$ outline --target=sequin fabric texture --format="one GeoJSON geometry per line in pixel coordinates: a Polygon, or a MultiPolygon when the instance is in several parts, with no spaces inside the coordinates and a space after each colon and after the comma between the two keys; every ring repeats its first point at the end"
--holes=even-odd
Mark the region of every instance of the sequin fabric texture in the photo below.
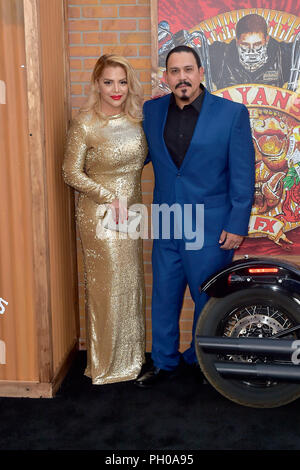
{"type": "Polygon", "coordinates": [[[87,334],[87,366],[84,374],[92,379],[93,384],[102,384],[136,379],[144,362],[145,340],[145,295],[143,265],[142,241],[139,237],[136,241],[125,234],[109,233],[109,229],[102,229],[99,220],[109,205],[115,198],[126,197],[128,206],[142,202],[141,187],[141,174],[148,147],[140,124],[131,122],[124,114],[110,117],[105,125],[96,117],[89,113],[81,113],[73,122],[68,133],[63,170],[65,182],[80,192],[76,213],[78,227],[84,256],[86,300],[87,334]]]}

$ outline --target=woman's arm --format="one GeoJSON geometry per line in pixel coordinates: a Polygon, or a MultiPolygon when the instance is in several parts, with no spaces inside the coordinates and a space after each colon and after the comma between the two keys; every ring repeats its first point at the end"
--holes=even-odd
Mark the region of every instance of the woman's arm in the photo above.
{"type": "Polygon", "coordinates": [[[66,183],[78,191],[87,195],[94,200],[97,204],[102,204],[111,203],[115,198],[115,196],[102,186],[89,177],[85,173],[84,168],[86,153],[88,148],[86,142],[86,130],[84,124],[78,120],[74,120],[69,130],[66,143],[66,147],[63,166],[63,176],[66,183]]]}

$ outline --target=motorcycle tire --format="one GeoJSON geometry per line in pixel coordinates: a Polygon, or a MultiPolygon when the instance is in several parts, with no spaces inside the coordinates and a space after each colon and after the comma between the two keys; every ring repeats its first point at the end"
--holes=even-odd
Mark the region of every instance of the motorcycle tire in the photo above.
{"type": "MultiPolygon", "coordinates": [[[[256,408],[271,408],[285,405],[300,397],[300,384],[288,383],[279,383],[272,379],[272,381],[251,379],[247,380],[226,378],[218,373],[214,365],[215,361],[220,360],[220,355],[204,352],[196,340],[197,336],[226,336],[238,338],[242,336],[263,337],[268,337],[275,333],[300,323],[300,306],[292,297],[282,293],[262,288],[253,288],[235,292],[223,298],[211,298],[206,304],[200,315],[196,326],[195,341],[196,354],[202,371],[209,383],[224,396],[230,400],[241,405],[256,408]],[[260,335],[256,332],[260,326],[260,335]],[[253,318],[253,312],[257,315],[253,318]],[[268,317],[268,313],[273,316],[268,317]]],[[[250,360],[242,356],[226,356],[221,357],[226,360],[237,360],[251,362],[257,362],[258,358],[252,356],[250,360]]],[[[298,331],[284,338],[293,339],[299,338],[300,332],[298,331]]]]}

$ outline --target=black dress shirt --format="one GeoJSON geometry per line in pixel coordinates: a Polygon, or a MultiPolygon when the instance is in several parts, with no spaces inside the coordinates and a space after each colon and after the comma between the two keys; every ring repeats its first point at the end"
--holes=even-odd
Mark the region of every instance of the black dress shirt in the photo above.
{"type": "Polygon", "coordinates": [[[202,93],[191,103],[184,106],[182,110],[177,106],[174,95],[171,95],[167,118],[164,130],[164,138],[166,145],[173,160],[178,169],[181,165],[191,141],[198,118],[202,105],[203,100],[205,93],[205,89],[203,85],[201,85],[202,93]]]}

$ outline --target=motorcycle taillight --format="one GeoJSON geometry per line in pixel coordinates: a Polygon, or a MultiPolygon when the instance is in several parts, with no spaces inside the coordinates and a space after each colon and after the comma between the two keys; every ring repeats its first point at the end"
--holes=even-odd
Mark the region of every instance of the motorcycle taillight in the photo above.
{"type": "Polygon", "coordinates": [[[262,267],[260,268],[248,268],[249,275],[250,274],[265,274],[278,273],[279,271],[280,270],[276,267],[262,267]]]}

